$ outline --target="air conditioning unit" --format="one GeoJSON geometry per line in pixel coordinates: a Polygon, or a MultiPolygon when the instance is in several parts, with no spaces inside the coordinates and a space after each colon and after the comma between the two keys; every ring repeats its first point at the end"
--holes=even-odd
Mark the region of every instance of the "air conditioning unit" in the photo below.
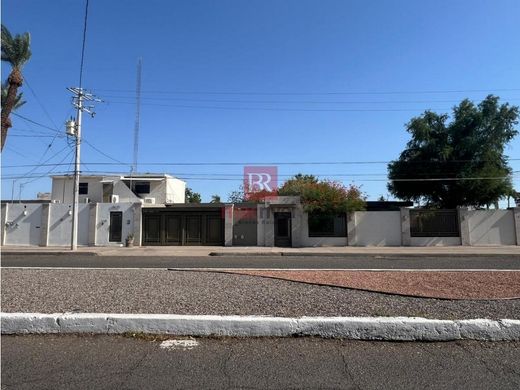
{"type": "Polygon", "coordinates": [[[86,197],[82,199],[82,203],[90,203],[90,199],[87,197],[86,197]]]}
{"type": "Polygon", "coordinates": [[[144,199],[144,203],[147,204],[155,204],[155,198],[149,197],[145,197],[144,199]]]}
{"type": "Polygon", "coordinates": [[[111,195],[111,203],[118,203],[119,201],[119,195],[111,195]]]}

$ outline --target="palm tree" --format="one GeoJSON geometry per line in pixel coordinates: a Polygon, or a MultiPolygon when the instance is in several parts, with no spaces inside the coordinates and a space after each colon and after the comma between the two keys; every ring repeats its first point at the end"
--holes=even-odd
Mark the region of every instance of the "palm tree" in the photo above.
{"type": "Polygon", "coordinates": [[[12,68],[7,80],[8,86],[5,100],[2,104],[1,117],[1,150],[3,150],[7,135],[8,130],[11,126],[10,115],[17,103],[18,94],[17,89],[23,85],[23,79],[21,70],[24,65],[31,57],[30,44],[30,34],[27,32],[13,37],[7,28],[2,23],[1,30],[1,60],[9,63],[12,68]]]}
{"type": "MultiPolygon", "coordinates": [[[[1,88],[1,106],[3,110],[3,108],[7,99],[8,87],[7,83],[2,83],[1,88]]],[[[23,93],[21,92],[19,93],[18,93],[15,100],[15,104],[13,107],[12,111],[15,111],[26,103],[27,102],[23,100],[23,93]]]]}
{"type": "Polygon", "coordinates": [[[218,195],[212,195],[211,202],[209,203],[221,203],[221,197],[218,195]]]}

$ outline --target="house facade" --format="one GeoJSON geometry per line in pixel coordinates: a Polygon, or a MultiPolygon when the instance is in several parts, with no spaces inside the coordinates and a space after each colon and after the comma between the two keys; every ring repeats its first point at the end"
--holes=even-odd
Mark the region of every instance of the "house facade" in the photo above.
{"type": "MultiPolygon", "coordinates": [[[[79,183],[79,203],[129,203],[140,202],[147,205],[184,203],[186,186],[185,182],[170,175],[147,174],[129,175],[81,175],[79,183]]],[[[52,176],[52,185],[51,200],[56,203],[72,203],[74,180],[73,175],[65,176],[52,176]]]]}

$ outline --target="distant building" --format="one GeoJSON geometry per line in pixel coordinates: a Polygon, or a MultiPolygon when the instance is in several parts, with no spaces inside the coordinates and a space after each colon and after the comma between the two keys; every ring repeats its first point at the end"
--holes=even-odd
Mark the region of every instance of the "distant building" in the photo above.
{"type": "Polygon", "coordinates": [[[37,200],[51,200],[51,192],[38,192],[37,195],[37,200]]]}
{"type": "MultiPolygon", "coordinates": [[[[185,195],[186,183],[170,175],[164,174],[137,174],[132,176],[120,175],[81,175],[79,182],[79,202],[84,203],[133,203],[140,202],[144,205],[160,205],[180,203],[185,203],[185,195]]],[[[73,203],[73,189],[74,181],[72,175],[59,176],[52,176],[52,191],[51,198],[53,202],[64,203],[73,203]]]]}

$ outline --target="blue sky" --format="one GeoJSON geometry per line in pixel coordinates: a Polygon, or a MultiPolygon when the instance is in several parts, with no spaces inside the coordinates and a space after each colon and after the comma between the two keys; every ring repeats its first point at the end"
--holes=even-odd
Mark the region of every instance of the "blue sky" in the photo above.
{"type": "MultiPolygon", "coordinates": [[[[462,98],[480,100],[491,92],[513,104],[520,105],[520,4],[517,0],[361,1],[268,1],[157,1],[90,0],[83,85],[106,102],[96,104],[96,118],[84,118],[83,133],[88,143],[82,146],[83,172],[104,171],[129,172],[128,165],[91,165],[97,163],[132,162],[135,109],[136,64],[139,57],[143,59],[139,163],[167,163],[236,162],[232,166],[140,165],[139,172],[163,172],[187,178],[188,185],[209,201],[211,194],[219,194],[224,198],[241,184],[242,162],[279,162],[280,181],[297,172],[310,173],[361,185],[371,200],[386,194],[386,164],[378,163],[345,165],[290,165],[295,162],[378,162],[396,159],[408,140],[404,124],[427,108],[446,113],[462,98]]],[[[53,131],[15,117],[2,158],[2,199],[10,199],[13,181],[5,178],[26,175],[32,168],[11,165],[72,163],[72,151],[63,135],[63,123],[73,112],[67,87],[77,86],[85,1],[59,0],[3,0],[2,21],[14,33],[31,32],[33,56],[25,68],[26,85],[22,88],[27,102],[17,113],[60,132],[56,138],[53,131]]],[[[39,191],[50,191],[51,179],[34,177],[71,170],[71,165],[38,167],[15,183],[15,196],[25,198],[34,198],[39,191]]],[[[506,153],[512,158],[520,158],[520,137],[512,142],[506,153]]],[[[520,170],[520,161],[511,161],[514,170],[520,170]]],[[[10,68],[3,66],[1,75],[4,80],[10,68]]]]}

